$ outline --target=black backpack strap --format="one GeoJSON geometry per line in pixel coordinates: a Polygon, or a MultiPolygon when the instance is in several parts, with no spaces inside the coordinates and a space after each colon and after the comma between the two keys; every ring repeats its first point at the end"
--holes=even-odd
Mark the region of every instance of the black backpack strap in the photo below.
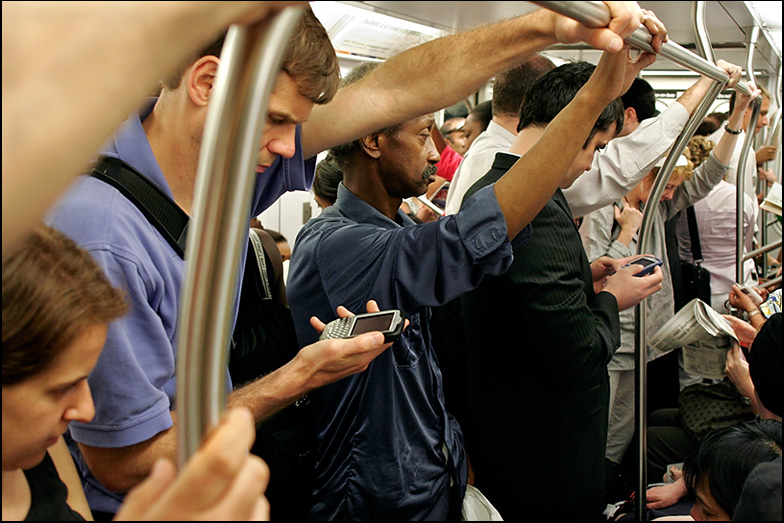
{"type": "Polygon", "coordinates": [[[687,209],[687,216],[689,231],[691,242],[691,249],[694,263],[700,264],[703,260],[699,235],[699,232],[696,220],[696,215],[693,206],[689,206],[687,209]]]}
{"type": "Polygon", "coordinates": [[[159,231],[180,257],[184,258],[189,216],[167,195],[157,186],[131,166],[117,158],[109,157],[101,157],[90,175],[116,188],[128,199],[137,206],[153,226],[159,231]]]}

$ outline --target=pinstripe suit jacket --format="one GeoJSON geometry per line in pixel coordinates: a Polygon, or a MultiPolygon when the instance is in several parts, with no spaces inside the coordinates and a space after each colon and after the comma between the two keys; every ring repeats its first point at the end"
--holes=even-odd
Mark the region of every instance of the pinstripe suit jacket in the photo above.
{"type": "MultiPolygon", "coordinates": [[[[533,222],[533,234],[528,243],[515,251],[513,264],[503,276],[485,277],[479,287],[461,298],[466,321],[467,341],[468,394],[476,442],[467,442],[478,485],[507,520],[519,517],[573,515],[595,506],[603,510],[604,466],[609,390],[606,365],[621,342],[617,302],[609,292],[594,293],[590,266],[567,203],[559,188],[533,222]]],[[[500,178],[519,157],[499,152],[492,169],[470,189],[466,196],[500,178]]]]}

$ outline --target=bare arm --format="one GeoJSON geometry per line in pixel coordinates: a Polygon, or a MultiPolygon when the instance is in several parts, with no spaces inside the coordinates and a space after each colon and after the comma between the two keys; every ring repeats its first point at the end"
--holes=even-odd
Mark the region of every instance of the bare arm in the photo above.
{"type": "MultiPolygon", "coordinates": [[[[244,407],[251,411],[256,425],[299,399],[310,391],[366,369],[372,360],[392,344],[383,342],[383,336],[379,333],[368,333],[355,338],[324,340],[305,347],[287,364],[262,378],[235,391],[228,398],[228,407],[244,407]]],[[[177,442],[176,423],[170,428],[141,443],[121,448],[101,448],[80,444],[81,451],[91,471],[102,484],[114,492],[123,493],[127,492],[147,477],[156,461],[161,458],[176,459],[176,448],[177,442]]],[[[369,312],[379,311],[373,301],[368,307],[369,312]]],[[[319,322],[313,326],[320,331],[324,326],[319,322]]],[[[173,424],[177,416],[172,410],[173,424]]],[[[338,312],[347,315],[347,310],[338,312]]]]}
{"type": "Polygon", "coordinates": [[[40,219],[73,177],[84,172],[86,165],[119,124],[156,90],[156,84],[191,54],[215,37],[232,22],[261,19],[290,2],[157,2],[154,6],[143,2],[2,2],[2,98],[3,104],[2,131],[2,245],[4,251],[33,223],[40,219]]]}
{"type": "MultiPolygon", "coordinates": [[[[736,97],[736,102],[732,111],[725,125],[731,129],[738,130],[742,129],[744,113],[753,99],[760,95],[761,91],[752,83],[750,86],[753,91],[751,95],[746,95],[741,92],[737,92],[736,97]]],[[[712,152],[713,154],[722,164],[727,165],[730,161],[735,148],[738,136],[725,132],[712,152]]],[[[716,64],[730,74],[730,79],[727,85],[729,87],[735,86],[740,79],[741,71],[740,67],[721,60],[716,64]]]]}
{"type": "Polygon", "coordinates": [[[92,514],[88,504],[86,498],[79,475],[64,439],[60,437],[57,443],[48,450],[57,471],[58,475],[67,488],[68,492],[68,496],[66,502],[71,509],[77,512],[89,521],[93,520],[92,514]]]}
{"type": "Polygon", "coordinates": [[[528,56],[558,42],[570,43],[585,41],[597,48],[619,50],[623,45],[622,39],[639,27],[641,11],[635,2],[606,2],[612,10],[613,20],[607,29],[590,29],[548,10],[539,10],[519,17],[433,40],[392,57],[359,82],[340,90],[329,104],[315,107],[310,118],[303,126],[302,137],[305,157],[311,157],[332,146],[342,144],[377,130],[439,109],[457,102],[479,89],[492,76],[521,62],[528,56]]]}

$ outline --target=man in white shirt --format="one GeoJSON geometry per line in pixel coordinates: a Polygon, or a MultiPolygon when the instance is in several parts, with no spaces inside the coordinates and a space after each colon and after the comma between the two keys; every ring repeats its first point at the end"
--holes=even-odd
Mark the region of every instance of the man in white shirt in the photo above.
{"type": "Polygon", "coordinates": [[[536,53],[520,65],[506,71],[495,78],[493,86],[492,111],[492,118],[486,130],[479,135],[464,154],[463,160],[455,173],[447,196],[445,214],[454,214],[459,210],[464,196],[469,187],[489,170],[495,156],[496,152],[508,150],[517,135],[520,108],[525,93],[538,78],[555,67],[550,60],[536,53]],[[460,173],[467,172],[465,176],[460,173]]]}

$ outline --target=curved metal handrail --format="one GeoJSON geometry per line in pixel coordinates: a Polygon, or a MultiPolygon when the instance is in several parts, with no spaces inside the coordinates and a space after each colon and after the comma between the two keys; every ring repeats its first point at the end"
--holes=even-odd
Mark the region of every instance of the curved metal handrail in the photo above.
{"type": "Polygon", "coordinates": [[[696,37],[695,42],[698,54],[713,64],[717,63],[705,22],[705,12],[707,2],[703,1],[692,1],[692,21],[693,31],[696,37]]]}
{"type": "Polygon", "coordinates": [[[187,267],[182,290],[178,322],[177,371],[177,391],[178,458],[181,465],[197,450],[204,436],[217,422],[225,406],[227,383],[227,358],[233,320],[234,303],[238,285],[240,255],[247,239],[252,189],[255,177],[255,165],[269,97],[292,33],[302,15],[301,7],[288,7],[271,19],[249,27],[233,26],[229,29],[221,55],[221,62],[210,102],[201,149],[194,197],[192,221],[188,235],[186,253],[187,267]]]}
{"type": "MultiPolygon", "coordinates": [[[[607,27],[611,20],[609,8],[603,2],[591,1],[574,2],[566,1],[534,1],[533,3],[578,21],[584,25],[591,27],[607,27]]],[[[720,83],[725,84],[729,78],[727,73],[705,59],[687,50],[670,39],[663,44],[660,55],[687,69],[697,72],[720,83]]],[[[646,51],[653,52],[650,44],[653,35],[642,25],[625,40],[634,46],[646,51]]],[[[748,95],[752,93],[750,87],[744,82],[739,82],[733,89],[748,95]]]]}

